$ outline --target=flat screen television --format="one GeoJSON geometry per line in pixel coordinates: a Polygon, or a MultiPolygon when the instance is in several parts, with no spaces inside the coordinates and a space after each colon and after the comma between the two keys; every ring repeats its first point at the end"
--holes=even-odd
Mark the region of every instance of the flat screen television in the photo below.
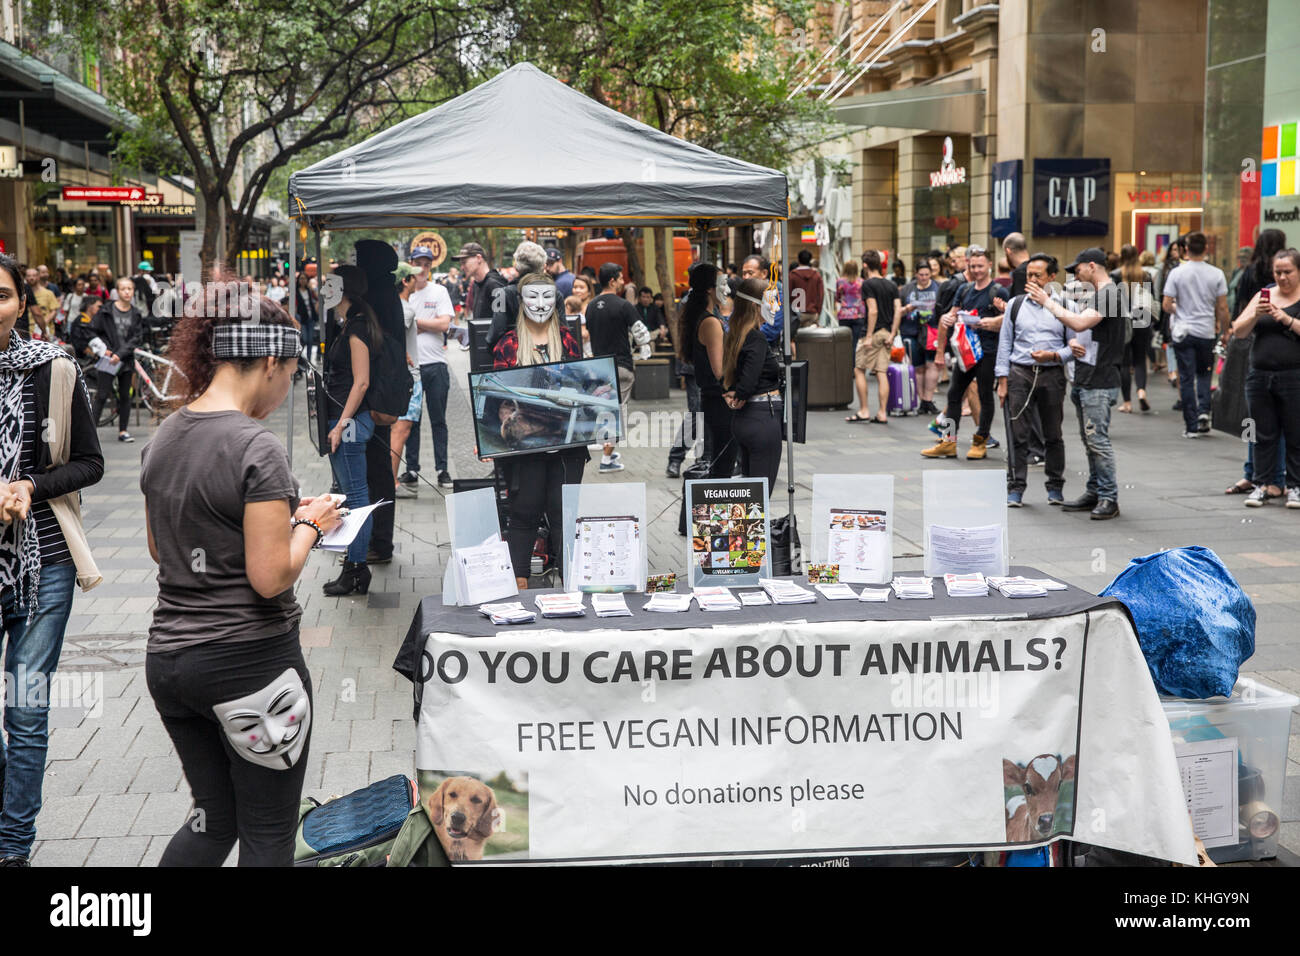
{"type": "Polygon", "coordinates": [[[557,362],[493,371],[473,371],[469,373],[470,396],[480,459],[498,458],[620,440],[623,436],[617,368],[612,355],[569,362],[557,362]]]}

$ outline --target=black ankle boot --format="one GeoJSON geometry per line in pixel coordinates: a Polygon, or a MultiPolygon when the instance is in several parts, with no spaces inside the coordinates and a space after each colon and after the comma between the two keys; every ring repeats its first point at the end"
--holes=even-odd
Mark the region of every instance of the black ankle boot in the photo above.
{"type": "Polygon", "coordinates": [[[342,571],[338,578],[324,585],[323,592],[326,596],[344,596],[354,593],[366,594],[371,580],[371,573],[369,567],[364,563],[355,563],[344,561],[342,571]]]}

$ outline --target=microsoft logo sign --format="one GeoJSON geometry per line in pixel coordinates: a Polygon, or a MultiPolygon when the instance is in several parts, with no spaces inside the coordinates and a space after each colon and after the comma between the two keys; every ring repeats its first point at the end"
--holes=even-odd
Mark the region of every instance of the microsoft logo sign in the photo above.
{"type": "Polygon", "coordinates": [[[1261,158],[1261,197],[1294,195],[1300,192],[1297,182],[1297,122],[1264,127],[1261,158]]]}

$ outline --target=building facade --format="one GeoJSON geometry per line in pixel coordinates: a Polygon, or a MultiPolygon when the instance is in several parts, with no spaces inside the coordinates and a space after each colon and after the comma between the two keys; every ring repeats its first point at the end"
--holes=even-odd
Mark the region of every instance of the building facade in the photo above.
{"type": "Polygon", "coordinates": [[[843,132],[819,147],[822,156],[849,156],[844,182],[852,185],[852,247],[895,250],[909,265],[930,249],[973,243],[989,246],[1012,230],[1025,233],[1031,247],[1066,259],[1088,244],[1115,251],[1126,242],[1159,255],[1173,237],[1204,226],[1206,199],[1202,170],[1208,4],[1194,0],[1127,0],[1122,3],[1069,0],[1004,0],[1000,5],[969,0],[942,0],[917,20],[918,3],[853,3],[855,34],[876,36],[857,50],[859,76],[848,89],[827,69],[805,92],[812,96],[831,91],[832,111],[843,132]]]}

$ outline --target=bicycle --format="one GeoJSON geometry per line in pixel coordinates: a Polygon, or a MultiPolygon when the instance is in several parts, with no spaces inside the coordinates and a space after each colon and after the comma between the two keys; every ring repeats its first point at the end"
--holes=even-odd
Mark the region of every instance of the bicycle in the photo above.
{"type": "Polygon", "coordinates": [[[134,353],[134,367],[136,378],[133,399],[138,398],[150,412],[152,420],[161,421],[170,411],[172,405],[182,396],[176,388],[177,383],[184,375],[173,362],[159,355],[137,346],[134,353]]]}

